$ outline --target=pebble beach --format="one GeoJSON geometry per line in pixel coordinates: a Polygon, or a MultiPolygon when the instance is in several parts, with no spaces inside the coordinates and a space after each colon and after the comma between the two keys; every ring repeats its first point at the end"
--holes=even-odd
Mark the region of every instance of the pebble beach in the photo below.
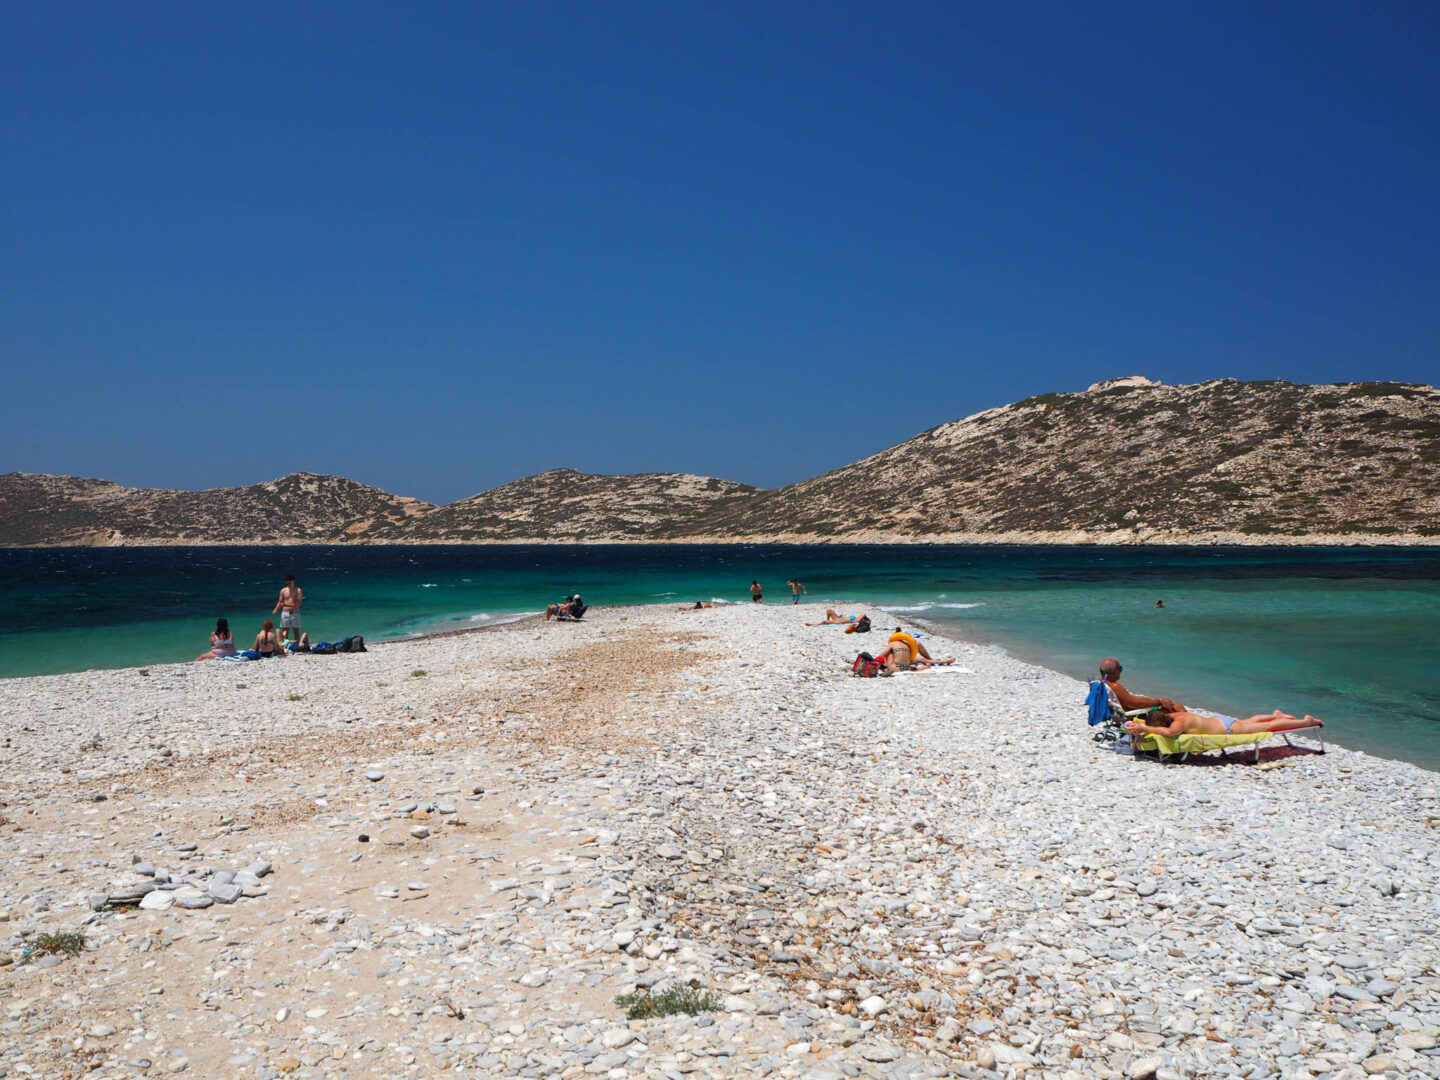
{"type": "MultiPolygon", "coordinates": [[[[883,648],[885,627],[914,623],[871,610],[877,631],[863,638],[816,626],[819,607],[745,604],[681,613],[670,607],[593,608],[581,624],[531,621],[374,647],[367,654],[157,666],[0,681],[0,1078],[317,1077],[871,1077],[1440,1077],[1440,910],[1435,897],[1440,799],[1434,772],[1333,746],[1324,754],[1267,749],[1261,759],[1162,765],[1097,748],[1084,721],[1085,683],[931,631],[922,640],[954,667],[862,681],[848,674],[856,652],[883,648]],[[697,1011],[634,1018],[616,1001],[686,1003],[697,1011]]],[[[1129,657],[1126,684],[1139,693],[1163,693],[1129,657]]]]}

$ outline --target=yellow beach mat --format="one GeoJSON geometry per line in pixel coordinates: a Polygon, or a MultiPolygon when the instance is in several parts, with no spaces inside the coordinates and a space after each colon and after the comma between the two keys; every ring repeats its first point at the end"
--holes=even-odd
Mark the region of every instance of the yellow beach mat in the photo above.
{"type": "Polygon", "coordinates": [[[1151,735],[1134,744],[1136,749],[1146,750],[1159,749],[1165,756],[1220,750],[1263,742],[1278,733],[1272,732],[1224,735],[1193,733],[1172,736],[1151,735]]]}

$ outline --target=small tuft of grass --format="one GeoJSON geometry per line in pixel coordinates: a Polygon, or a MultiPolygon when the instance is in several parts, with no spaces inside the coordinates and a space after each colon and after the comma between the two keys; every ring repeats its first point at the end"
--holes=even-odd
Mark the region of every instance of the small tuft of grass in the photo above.
{"type": "Polygon", "coordinates": [[[716,1011],[720,1008],[721,998],[715,991],[702,987],[686,987],[669,987],[657,994],[637,992],[618,996],[614,1002],[625,1010],[628,1020],[640,1020],[679,1014],[694,1015],[704,1011],[716,1011]]]}
{"type": "Polygon", "coordinates": [[[21,964],[29,963],[41,955],[58,955],[77,956],[83,951],[86,943],[86,937],[84,933],[76,931],[58,931],[37,934],[26,943],[21,964]]]}
{"type": "Polygon", "coordinates": [[[323,925],[329,921],[326,915],[318,915],[311,918],[310,923],[312,925],[323,925]]]}
{"type": "Polygon", "coordinates": [[[303,694],[296,692],[292,692],[287,695],[287,700],[293,702],[303,700],[303,694]]]}
{"type": "Polygon", "coordinates": [[[417,669],[411,672],[411,677],[423,677],[427,675],[427,672],[423,669],[417,669]]]}

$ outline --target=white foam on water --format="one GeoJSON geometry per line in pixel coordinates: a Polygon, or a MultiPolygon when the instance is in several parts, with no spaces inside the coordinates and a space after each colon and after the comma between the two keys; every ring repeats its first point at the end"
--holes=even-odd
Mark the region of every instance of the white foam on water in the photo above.
{"type": "Polygon", "coordinates": [[[423,583],[417,587],[424,588],[433,588],[439,586],[435,583],[423,583]]]}
{"type": "Polygon", "coordinates": [[[473,623],[482,623],[486,625],[499,625],[521,621],[531,617],[537,613],[529,612],[521,612],[498,616],[492,616],[486,613],[481,613],[471,616],[469,621],[473,623]]]}
{"type": "Polygon", "coordinates": [[[938,608],[953,610],[969,609],[984,606],[984,602],[943,602],[927,601],[911,605],[886,605],[885,610],[898,613],[921,613],[938,608]]]}

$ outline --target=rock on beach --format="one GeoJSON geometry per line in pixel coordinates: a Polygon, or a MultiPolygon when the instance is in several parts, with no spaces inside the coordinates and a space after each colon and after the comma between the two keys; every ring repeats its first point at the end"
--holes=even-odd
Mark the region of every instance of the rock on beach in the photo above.
{"type": "Polygon", "coordinates": [[[369,653],[252,664],[243,683],[218,662],[0,681],[0,955],[0,1076],[467,1077],[1045,1077],[1440,1077],[1440,953],[1434,773],[1344,750],[1281,759],[1275,768],[1162,766],[1097,749],[1082,719],[1083,682],[929,632],[930,650],[961,657],[957,669],[862,681],[847,674],[859,644],[833,627],[804,628],[816,607],[741,605],[680,614],[670,607],[594,609],[580,625],[529,621],[483,632],[376,645],[369,653]],[[629,1017],[623,1000],[691,1001],[699,1011],[629,1017]],[[37,952],[42,933],[84,935],[78,952],[37,952]],[[99,726],[105,752],[79,750],[99,726]]]}

